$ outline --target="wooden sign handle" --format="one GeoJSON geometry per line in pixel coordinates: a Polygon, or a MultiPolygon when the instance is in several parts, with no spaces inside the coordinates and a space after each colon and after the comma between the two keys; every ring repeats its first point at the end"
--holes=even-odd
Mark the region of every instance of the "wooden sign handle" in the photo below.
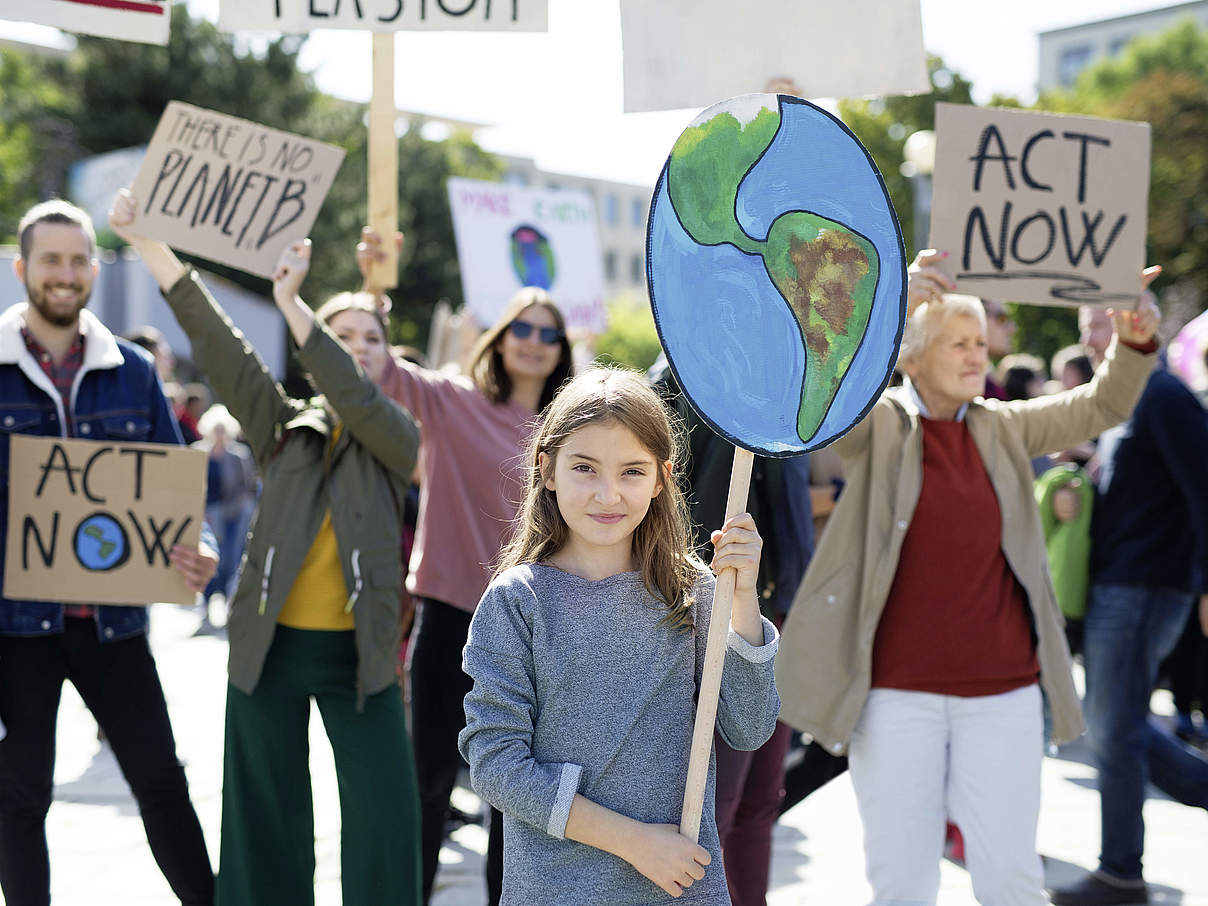
{"type": "MultiPolygon", "coordinates": [[[[737,574],[735,569],[725,569],[717,577],[700,686],[679,832],[694,841],[698,841],[721,681],[737,574]]],[[[736,446],[726,507],[726,519],[744,512],[746,508],[754,457],[750,451],[736,446]]]]}
{"type": "Polygon", "coordinates": [[[393,238],[398,228],[398,145],[395,133],[396,111],[394,100],[394,32],[372,34],[372,93],[369,108],[368,175],[368,223],[381,237],[386,259],[372,264],[368,283],[373,289],[384,290],[397,286],[397,249],[393,238]]]}

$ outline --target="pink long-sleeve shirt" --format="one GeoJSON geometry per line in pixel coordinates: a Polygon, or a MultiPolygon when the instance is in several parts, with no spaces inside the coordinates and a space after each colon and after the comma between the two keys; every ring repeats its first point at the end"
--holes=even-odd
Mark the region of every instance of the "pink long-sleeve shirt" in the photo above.
{"type": "Polygon", "coordinates": [[[487,586],[498,553],[510,535],[513,518],[522,496],[526,471],[523,450],[538,420],[529,408],[509,402],[492,404],[466,376],[444,374],[390,359],[380,386],[385,393],[410,411],[421,424],[422,441],[419,460],[422,476],[417,529],[406,587],[415,595],[436,599],[466,611],[473,611],[487,586]]]}

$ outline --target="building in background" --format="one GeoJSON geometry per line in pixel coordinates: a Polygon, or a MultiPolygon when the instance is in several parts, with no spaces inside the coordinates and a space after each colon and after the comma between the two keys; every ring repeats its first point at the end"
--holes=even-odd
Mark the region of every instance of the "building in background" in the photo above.
{"type": "Polygon", "coordinates": [[[1158,9],[1084,23],[1038,33],[1038,88],[1040,92],[1070,88],[1084,69],[1100,60],[1118,55],[1133,38],[1162,32],[1189,18],[1195,21],[1203,28],[1208,28],[1208,0],[1194,0],[1158,9]]]}

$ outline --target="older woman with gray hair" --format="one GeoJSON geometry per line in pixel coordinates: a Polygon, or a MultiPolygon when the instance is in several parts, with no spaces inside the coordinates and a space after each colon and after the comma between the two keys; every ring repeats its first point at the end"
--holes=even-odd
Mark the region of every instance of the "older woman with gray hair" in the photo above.
{"type": "MultiPolygon", "coordinates": [[[[947,293],[951,284],[936,266],[943,254],[927,251],[909,268],[908,317],[898,363],[906,383],[883,394],[864,419],[836,443],[848,480],[785,625],[776,678],[783,700],[781,717],[838,755],[846,750],[865,834],[867,872],[877,906],[933,904],[937,897],[946,815],[961,827],[976,898],[993,906],[1038,906],[1047,902],[1035,838],[1039,810],[1043,723],[1041,690],[1050,702],[1054,741],[1072,740],[1083,728],[1062,622],[1048,573],[1042,530],[1033,496],[1031,457],[1079,443],[1128,418],[1154,362],[1157,307],[1146,294],[1132,311],[1114,312],[1116,338],[1091,383],[1053,396],[1014,402],[981,399],[988,362],[984,311],[977,298],[947,293]]],[[[1159,271],[1146,270],[1146,285],[1159,271]]]]}

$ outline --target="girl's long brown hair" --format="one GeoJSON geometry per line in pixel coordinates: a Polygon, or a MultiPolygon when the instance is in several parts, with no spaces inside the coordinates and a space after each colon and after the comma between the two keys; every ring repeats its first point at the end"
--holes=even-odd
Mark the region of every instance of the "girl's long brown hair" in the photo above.
{"type": "Polygon", "coordinates": [[[683,493],[674,479],[668,480],[662,463],[671,463],[673,473],[682,457],[682,448],[673,419],[658,396],[639,373],[609,366],[594,366],[564,385],[552,402],[528,447],[529,476],[511,540],[501,553],[496,575],[515,565],[546,560],[567,544],[570,532],[558,508],[555,492],[545,488],[561,449],[574,432],[590,424],[619,424],[629,429],[656,460],[663,491],[653,498],[648,512],[632,536],[633,556],[647,589],[668,607],[668,623],[679,628],[692,625],[690,606],[693,600],[691,591],[705,566],[694,554],[688,510],[683,493]],[[544,472],[538,459],[543,452],[547,456],[544,472]]]}

